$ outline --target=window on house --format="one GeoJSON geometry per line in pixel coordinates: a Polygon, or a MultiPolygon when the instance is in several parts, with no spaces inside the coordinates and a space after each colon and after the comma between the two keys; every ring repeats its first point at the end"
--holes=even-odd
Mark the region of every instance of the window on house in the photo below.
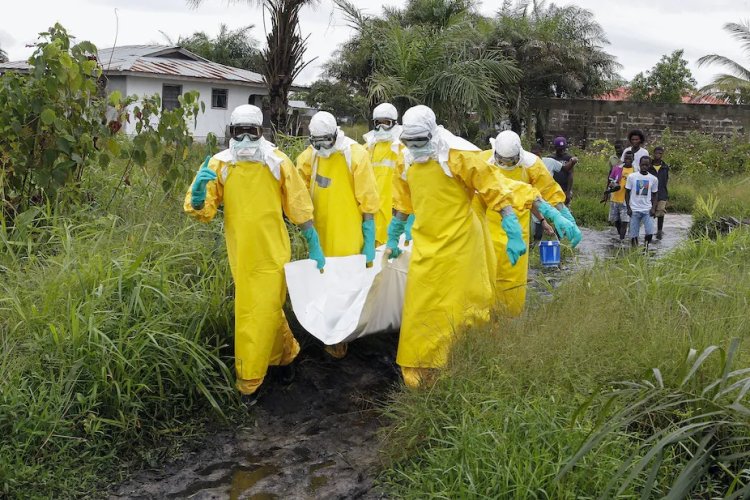
{"type": "Polygon", "coordinates": [[[162,90],[162,110],[172,110],[180,107],[178,98],[182,93],[182,85],[172,85],[164,84],[162,90]]]}
{"type": "Polygon", "coordinates": [[[212,101],[211,108],[227,109],[228,105],[228,89],[221,89],[213,88],[212,91],[212,101]]]}

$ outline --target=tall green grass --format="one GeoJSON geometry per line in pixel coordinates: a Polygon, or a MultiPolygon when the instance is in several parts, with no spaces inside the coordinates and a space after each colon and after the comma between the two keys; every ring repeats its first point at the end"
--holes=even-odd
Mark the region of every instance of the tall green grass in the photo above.
{"type": "MultiPolygon", "coordinates": [[[[750,272],[747,256],[750,243],[749,231],[737,231],[716,241],[705,239],[688,243],[657,262],[635,253],[621,260],[601,263],[575,276],[554,291],[553,300],[536,299],[525,316],[514,320],[496,318],[490,326],[466,332],[454,350],[448,370],[431,389],[399,393],[386,411],[393,420],[384,442],[391,463],[381,479],[391,495],[401,498],[569,498],[594,497],[603,492],[623,464],[648,452],[643,443],[659,429],[647,426],[617,428],[607,434],[598,447],[578,459],[579,463],[559,479],[558,475],[600,423],[621,406],[590,405],[592,396],[608,391],[611,383],[652,378],[652,368],[658,368],[667,384],[678,384],[686,353],[692,348],[700,351],[711,345],[727,347],[734,336],[744,341],[735,353],[734,368],[748,367],[747,339],[750,334],[750,317],[747,313],[750,272]]],[[[663,466],[654,472],[653,493],[660,497],[691,458],[680,449],[664,455],[663,466]]],[[[652,470],[647,467],[622,493],[628,497],[639,495],[652,470]]],[[[710,467],[702,478],[716,491],[729,491],[720,474],[710,467]]],[[[708,360],[697,373],[700,381],[712,377],[721,364],[716,360],[708,360]]],[[[690,417],[679,407],[661,416],[678,423],[690,417]]],[[[732,472],[740,476],[741,465],[732,472]]],[[[749,416],[739,415],[747,424],[749,416]]]]}
{"type": "MultiPolygon", "coordinates": [[[[233,291],[225,255],[221,223],[198,225],[181,213],[183,189],[165,195],[148,171],[131,174],[128,187],[112,197],[119,176],[104,172],[85,185],[91,203],[85,206],[63,207],[55,213],[43,206],[17,217],[12,227],[5,222],[0,227],[0,462],[0,497],[49,497],[84,495],[98,484],[114,481],[131,458],[156,460],[174,438],[195,433],[206,420],[222,421],[237,404],[226,347],[231,344],[233,291]],[[109,214],[103,209],[113,199],[109,214]]],[[[190,159],[199,167],[201,153],[190,159]]]]}

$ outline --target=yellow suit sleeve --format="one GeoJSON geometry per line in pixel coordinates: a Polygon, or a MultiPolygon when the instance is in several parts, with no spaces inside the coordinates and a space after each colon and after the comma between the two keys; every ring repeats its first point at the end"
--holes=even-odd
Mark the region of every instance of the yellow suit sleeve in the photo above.
{"type": "Polygon", "coordinates": [[[555,206],[560,203],[564,203],[566,198],[565,194],[553,177],[549,172],[540,158],[537,158],[537,161],[530,167],[528,167],[528,172],[531,184],[537,189],[543,199],[553,206],[555,206]]]}
{"type": "Polygon", "coordinates": [[[280,178],[282,197],[282,209],[291,222],[296,225],[300,225],[313,219],[313,206],[308,189],[306,187],[302,177],[291,161],[285,154],[276,149],[275,154],[283,160],[279,170],[281,174],[280,178]]]}
{"type": "Polygon", "coordinates": [[[303,182],[306,186],[309,193],[312,173],[312,154],[313,150],[311,146],[309,146],[296,158],[296,168],[303,182]]]}
{"type": "Polygon", "coordinates": [[[352,144],[351,149],[352,172],[354,183],[354,193],[359,205],[360,212],[367,214],[374,214],[379,211],[380,204],[376,181],[367,150],[362,146],[358,144],[352,144]]]}
{"type": "Polygon", "coordinates": [[[393,208],[401,213],[410,214],[414,213],[413,209],[409,185],[403,178],[405,168],[403,160],[403,155],[400,155],[397,164],[393,177],[393,208]]]}
{"type": "Polygon", "coordinates": [[[476,191],[488,209],[499,211],[505,207],[510,206],[519,212],[530,208],[534,200],[538,195],[538,191],[528,184],[509,179],[497,171],[497,167],[490,165],[479,152],[451,150],[449,157],[448,164],[452,173],[461,180],[470,188],[476,191]]]}
{"type": "Polygon", "coordinates": [[[215,216],[219,207],[223,201],[223,185],[218,181],[221,179],[222,161],[212,158],[207,166],[217,174],[217,179],[207,183],[206,187],[207,193],[205,202],[203,208],[199,210],[195,210],[192,206],[191,201],[191,193],[192,181],[188,189],[185,198],[183,210],[189,215],[202,222],[210,222],[215,216]]]}

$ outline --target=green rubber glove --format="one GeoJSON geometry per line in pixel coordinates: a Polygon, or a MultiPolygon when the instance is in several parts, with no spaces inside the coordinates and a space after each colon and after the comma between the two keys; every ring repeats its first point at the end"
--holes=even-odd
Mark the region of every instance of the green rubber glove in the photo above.
{"type": "Polygon", "coordinates": [[[364,241],[362,252],[366,257],[366,262],[368,266],[371,265],[375,258],[375,223],[374,219],[363,220],[362,226],[362,230],[364,241]]]}
{"type": "Polygon", "coordinates": [[[322,270],[325,265],[325,258],[320,242],[318,234],[314,226],[309,228],[302,230],[302,235],[307,241],[309,253],[309,258],[316,261],[318,270],[322,270]]]}
{"type": "Polygon", "coordinates": [[[412,214],[407,218],[405,229],[405,241],[407,244],[412,241],[412,236],[411,232],[413,225],[415,221],[415,216],[416,215],[412,214]]]}
{"type": "Polygon", "coordinates": [[[557,209],[566,219],[575,224],[577,224],[575,219],[568,207],[561,203],[557,205],[557,209]]]}
{"type": "Polygon", "coordinates": [[[502,215],[502,221],[501,226],[507,236],[507,242],[506,249],[511,265],[515,265],[517,263],[521,256],[525,254],[527,250],[527,245],[523,238],[523,233],[518,219],[515,213],[511,211],[510,212],[502,215]]]}
{"type": "Polygon", "coordinates": [[[194,209],[200,209],[204,205],[207,193],[206,187],[208,182],[216,180],[217,176],[215,172],[208,167],[211,157],[207,155],[203,164],[196,176],[193,184],[191,188],[191,204],[194,209]]]}
{"type": "Polygon", "coordinates": [[[574,221],[572,222],[567,218],[565,216],[563,212],[555,209],[545,201],[541,200],[536,200],[538,211],[547,219],[550,220],[562,236],[570,241],[573,248],[582,240],[582,235],[580,230],[574,221]]]}
{"type": "Polygon", "coordinates": [[[387,249],[391,251],[390,258],[398,258],[402,252],[398,245],[399,245],[400,236],[405,232],[406,225],[406,221],[394,216],[389,225],[387,233],[388,234],[387,249]]]}

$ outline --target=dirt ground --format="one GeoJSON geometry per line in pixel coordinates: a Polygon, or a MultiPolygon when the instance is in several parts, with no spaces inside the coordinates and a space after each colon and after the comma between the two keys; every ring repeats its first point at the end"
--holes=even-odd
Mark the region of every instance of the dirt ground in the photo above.
{"type": "MultiPolygon", "coordinates": [[[[271,380],[266,395],[250,411],[251,425],[231,431],[227,430],[208,437],[201,449],[194,451],[159,470],[145,470],[113,490],[109,499],[183,498],[198,499],[249,499],[262,500],[282,498],[369,499],[386,498],[373,484],[379,467],[378,431],[384,424],[376,408],[399,383],[400,378],[395,362],[396,334],[382,334],[364,338],[352,343],[346,358],[336,361],[327,356],[318,344],[302,334],[304,349],[298,359],[296,380],[287,388],[271,380]]],[[[612,229],[597,231],[584,229],[584,238],[575,258],[564,263],[561,270],[531,270],[531,281],[542,272],[546,280],[558,282],[575,269],[590,265],[598,258],[615,258],[623,252],[612,229]]],[[[666,220],[664,241],[653,243],[651,253],[659,256],[686,238],[691,221],[690,216],[670,214],[666,220]]],[[[539,259],[535,251],[530,258],[539,259]]]]}
{"type": "Polygon", "coordinates": [[[377,335],[351,343],[347,357],[342,360],[333,360],[316,345],[307,346],[298,359],[295,382],[286,387],[272,379],[264,396],[250,409],[252,425],[211,436],[202,451],[196,451],[161,470],[144,471],[120,486],[110,495],[110,499],[163,498],[218,499],[335,498],[375,499],[384,497],[372,488],[379,462],[376,432],[383,425],[376,408],[394,386],[399,376],[394,363],[396,335],[377,335]]]}

